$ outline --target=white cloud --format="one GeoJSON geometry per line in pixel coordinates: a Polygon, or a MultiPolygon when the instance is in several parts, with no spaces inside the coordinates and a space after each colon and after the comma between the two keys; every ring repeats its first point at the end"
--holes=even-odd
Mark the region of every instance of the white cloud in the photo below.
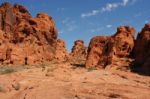
{"type": "Polygon", "coordinates": [[[131,5],[132,5],[139,0],[132,0],[131,5]]]}
{"type": "Polygon", "coordinates": [[[90,32],[94,33],[102,31],[104,28],[102,27],[97,27],[99,28],[91,29],[90,32]]]}
{"type": "Polygon", "coordinates": [[[149,21],[147,20],[145,20],[145,23],[149,23],[149,21]]]}
{"type": "Polygon", "coordinates": [[[128,4],[129,0],[123,0],[123,4],[122,2],[123,6],[126,6],[128,4]]]}
{"type": "Polygon", "coordinates": [[[60,22],[63,24],[65,24],[71,19],[67,17],[67,18],[64,19],[60,22]]]}
{"type": "Polygon", "coordinates": [[[113,26],[109,24],[105,26],[108,28],[111,28],[113,26]]]}
{"type": "Polygon", "coordinates": [[[140,12],[138,13],[137,13],[132,17],[136,18],[142,16],[142,13],[140,12]]]}
{"type": "Polygon", "coordinates": [[[65,26],[69,26],[67,27],[74,26],[76,22],[74,20],[70,20],[72,19],[68,17],[64,19],[60,22],[65,26]]]}
{"type": "Polygon", "coordinates": [[[81,14],[81,16],[82,18],[92,16],[97,15],[99,12],[99,10],[93,10],[93,11],[89,13],[85,13],[81,14]]]}
{"type": "Polygon", "coordinates": [[[57,11],[64,11],[66,9],[64,8],[57,8],[57,11]]]}
{"type": "Polygon", "coordinates": [[[108,3],[103,7],[99,9],[93,10],[90,12],[86,13],[82,13],[81,16],[83,18],[97,15],[97,14],[105,12],[109,12],[113,10],[114,9],[115,9],[119,7],[124,7],[131,3],[135,2],[137,0],[122,0],[122,2],[108,3]]]}
{"type": "Polygon", "coordinates": [[[68,33],[74,31],[77,27],[76,22],[70,18],[68,17],[66,18],[61,21],[62,27],[62,29],[60,29],[59,33],[68,33]]]}
{"type": "Polygon", "coordinates": [[[59,34],[63,34],[64,32],[65,31],[61,30],[60,29],[59,34]]]}
{"type": "Polygon", "coordinates": [[[118,7],[119,5],[116,3],[107,3],[109,4],[105,4],[107,5],[101,9],[101,12],[110,11],[114,10],[113,9],[118,7]]]}
{"type": "Polygon", "coordinates": [[[70,32],[74,31],[77,27],[76,25],[72,26],[69,26],[67,29],[68,32],[70,32]]]}

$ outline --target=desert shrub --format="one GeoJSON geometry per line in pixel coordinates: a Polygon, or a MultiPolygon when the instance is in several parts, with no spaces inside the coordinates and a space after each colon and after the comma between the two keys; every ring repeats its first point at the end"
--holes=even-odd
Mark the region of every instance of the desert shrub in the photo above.
{"type": "Polygon", "coordinates": [[[0,68],[0,74],[7,74],[11,73],[16,72],[16,69],[9,67],[4,67],[0,68]]]}
{"type": "Polygon", "coordinates": [[[45,68],[47,65],[43,63],[44,64],[39,65],[43,68],[45,68]]]}
{"type": "Polygon", "coordinates": [[[90,67],[92,68],[88,68],[88,72],[95,70],[97,70],[97,68],[95,67],[90,67]]]}
{"type": "Polygon", "coordinates": [[[54,68],[49,68],[48,67],[47,72],[52,72],[56,69],[54,68]]]}
{"type": "Polygon", "coordinates": [[[5,92],[4,88],[0,85],[0,92],[5,92]]]}
{"type": "Polygon", "coordinates": [[[72,66],[79,67],[85,67],[85,65],[83,64],[71,64],[72,66]]]}

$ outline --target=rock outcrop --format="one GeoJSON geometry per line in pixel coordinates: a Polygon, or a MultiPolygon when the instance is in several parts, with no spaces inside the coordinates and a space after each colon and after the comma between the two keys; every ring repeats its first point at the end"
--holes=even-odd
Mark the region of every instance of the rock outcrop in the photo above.
{"type": "Polygon", "coordinates": [[[150,76],[150,23],[146,24],[145,25],[141,32],[138,34],[137,39],[135,43],[134,54],[135,62],[134,66],[135,64],[135,68],[139,68],[140,70],[138,71],[145,73],[145,74],[149,74],[150,76]]]}
{"type": "Polygon", "coordinates": [[[55,49],[56,49],[57,37],[57,30],[55,27],[54,21],[53,21],[52,17],[48,16],[48,14],[44,13],[40,13],[34,18],[33,19],[27,9],[23,6],[17,4],[13,5],[12,5],[8,3],[3,3],[0,7],[0,39],[0,64],[37,64],[42,63],[47,61],[51,61],[54,57],[55,49]]]}
{"type": "Polygon", "coordinates": [[[39,13],[34,19],[30,14],[28,10],[23,6],[17,4],[13,5],[9,3],[3,3],[0,7],[0,65],[6,65],[10,64],[14,65],[29,64],[40,64],[54,60],[59,61],[57,62],[62,62],[67,61],[72,63],[70,64],[84,64],[88,68],[95,67],[109,69],[129,70],[131,64],[135,58],[134,64],[134,68],[137,68],[141,72],[148,74],[150,74],[150,23],[145,25],[141,32],[137,35],[137,40],[134,40],[135,29],[129,26],[121,26],[117,28],[117,32],[111,36],[97,36],[92,38],[88,47],[88,48],[84,46],[84,41],[80,40],[75,41],[72,50],[71,54],[68,54],[65,46],[65,42],[63,40],[56,38],[58,37],[58,33],[53,20],[52,17],[45,13],[39,13]]]}
{"type": "Polygon", "coordinates": [[[103,53],[104,49],[105,46],[107,41],[110,41],[111,37],[105,36],[95,36],[97,37],[93,37],[90,42],[88,49],[88,54],[86,62],[86,67],[89,68],[94,67],[98,65],[99,65],[99,61],[103,61],[103,57],[104,59],[103,55],[104,51],[103,53]]]}
{"type": "Polygon", "coordinates": [[[55,54],[56,52],[55,57],[56,61],[62,62],[67,61],[68,61],[69,57],[69,55],[67,51],[66,46],[64,41],[60,39],[59,40],[58,38],[56,47],[56,51],[55,54]]]}
{"type": "Polygon", "coordinates": [[[74,42],[74,45],[70,54],[70,59],[73,64],[85,64],[85,62],[87,55],[87,47],[85,47],[84,42],[83,40],[78,40],[74,42]]]}
{"type": "Polygon", "coordinates": [[[106,68],[124,69],[124,67],[129,66],[130,61],[131,61],[129,57],[132,50],[134,46],[134,32],[135,32],[134,28],[127,26],[120,26],[117,30],[116,34],[112,36],[98,36],[91,39],[88,49],[88,54],[86,62],[86,67],[89,68],[93,67],[106,68]]]}

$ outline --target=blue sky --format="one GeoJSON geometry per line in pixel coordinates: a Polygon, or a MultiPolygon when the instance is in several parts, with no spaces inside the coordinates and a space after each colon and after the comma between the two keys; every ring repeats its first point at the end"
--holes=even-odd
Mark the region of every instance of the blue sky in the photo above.
{"type": "Polygon", "coordinates": [[[59,32],[59,38],[61,38],[65,40],[68,49],[69,51],[72,47],[75,40],[82,39],[84,40],[87,46],[90,40],[93,36],[102,35],[111,35],[115,33],[116,32],[116,28],[121,25],[129,25],[135,27],[138,33],[144,25],[145,23],[150,22],[150,0],[0,0],[0,3],[4,2],[17,3],[22,4],[20,5],[25,5],[30,12],[33,17],[36,16],[37,13],[41,12],[45,12],[52,16],[55,21],[56,26],[59,32]]]}

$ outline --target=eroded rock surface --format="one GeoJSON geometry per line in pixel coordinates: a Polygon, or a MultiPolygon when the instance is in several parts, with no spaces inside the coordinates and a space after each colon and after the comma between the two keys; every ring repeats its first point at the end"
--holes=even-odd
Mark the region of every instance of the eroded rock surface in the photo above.
{"type": "Polygon", "coordinates": [[[55,50],[56,46],[57,38],[57,30],[55,27],[55,25],[53,19],[48,14],[44,13],[40,13],[34,18],[33,19],[27,9],[23,6],[17,4],[13,5],[12,5],[8,3],[5,3],[0,6],[0,30],[1,28],[0,35],[0,58],[1,64],[37,64],[42,63],[47,61],[51,61],[54,57],[55,50]]]}
{"type": "Polygon", "coordinates": [[[103,60],[104,56],[103,58],[103,52],[105,45],[106,42],[110,40],[108,39],[111,39],[111,37],[106,37],[108,36],[104,37],[106,36],[95,36],[97,37],[93,37],[90,42],[88,49],[88,54],[86,62],[86,66],[87,68],[94,67],[99,64],[99,61],[103,60]]]}
{"type": "Polygon", "coordinates": [[[70,54],[70,60],[71,60],[73,64],[84,64],[86,59],[87,53],[87,47],[85,47],[84,42],[83,40],[78,40],[74,42],[74,45],[70,54]]]}
{"type": "Polygon", "coordinates": [[[68,61],[69,57],[69,54],[68,54],[64,40],[59,39],[57,40],[56,53],[55,51],[56,55],[55,53],[55,59],[60,62],[67,61],[68,61]]]}
{"type": "Polygon", "coordinates": [[[87,71],[87,69],[83,68],[77,68],[75,69],[74,67],[67,63],[63,63],[59,64],[51,64],[45,67],[44,71],[43,68],[38,68],[32,67],[30,66],[31,69],[24,69],[20,71],[10,74],[6,74],[0,75],[0,98],[3,99],[57,99],[149,99],[150,95],[150,77],[142,76],[137,74],[133,74],[133,73],[114,70],[110,70],[108,71],[101,69],[102,70],[97,70],[87,71]]]}
{"type": "Polygon", "coordinates": [[[139,68],[143,73],[150,74],[150,23],[146,24],[145,25],[141,32],[138,34],[137,39],[135,43],[134,53],[135,63],[135,68],[139,68]]]}
{"type": "Polygon", "coordinates": [[[86,67],[89,68],[93,67],[106,68],[110,68],[121,69],[125,67],[128,67],[131,60],[130,60],[129,56],[134,46],[134,32],[135,32],[134,28],[127,26],[121,26],[117,28],[117,32],[112,36],[98,36],[91,39],[88,50],[88,55],[86,63],[86,67]]]}

